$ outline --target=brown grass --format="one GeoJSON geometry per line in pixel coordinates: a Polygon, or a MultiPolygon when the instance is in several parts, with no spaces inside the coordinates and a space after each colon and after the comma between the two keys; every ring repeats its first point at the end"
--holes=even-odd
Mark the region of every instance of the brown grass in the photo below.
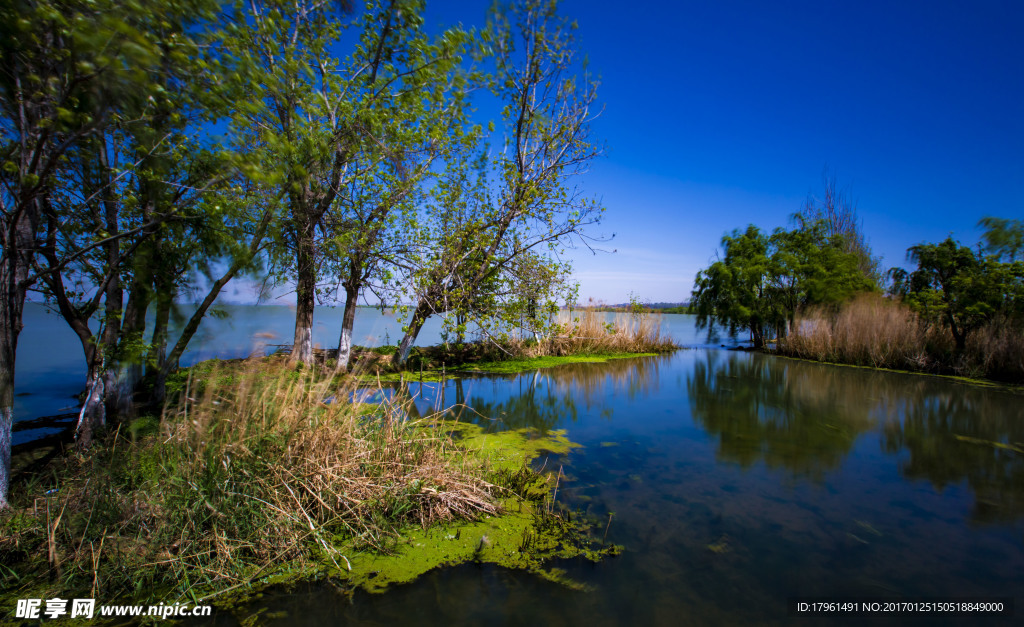
{"type": "Polygon", "coordinates": [[[168,587],[187,593],[195,586],[208,590],[242,584],[285,563],[296,566],[332,563],[344,570],[347,551],[365,547],[388,552],[403,526],[497,514],[495,487],[484,478],[488,472],[476,459],[454,447],[445,435],[408,419],[399,405],[363,406],[331,400],[347,398],[351,390],[337,389],[330,382],[265,361],[206,372],[203,387],[190,380],[182,402],[169,411],[160,423],[150,419],[149,434],[127,439],[125,432],[87,455],[71,457],[57,473],[59,493],[48,500],[30,497],[45,491],[34,485],[19,497],[21,510],[5,522],[5,537],[0,540],[0,560],[18,568],[21,583],[64,577],[56,590],[85,592],[96,585],[110,597],[168,587]]]}
{"type": "Polygon", "coordinates": [[[537,343],[523,343],[518,347],[516,356],[529,357],[611,353],[647,353],[666,352],[676,348],[675,342],[661,334],[661,313],[617,313],[609,319],[607,314],[589,309],[576,311],[572,317],[567,311],[560,312],[552,333],[537,343]]]}
{"type": "Polygon", "coordinates": [[[779,353],[822,361],[899,369],[946,373],[975,377],[984,376],[1001,380],[1024,381],[1024,331],[1004,320],[995,320],[968,336],[967,346],[962,354],[956,355],[949,329],[924,321],[905,304],[868,292],[839,307],[838,311],[826,308],[811,309],[797,316],[787,336],[778,342],[779,353]]]}
{"type": "Polygon", "coordinates": [[[928,366],[929,359],[926,349],[929,331],[909,308],[876,294],[864,294],[843,305],[837,313],[824,309],[812,309],[797,317],[791,330],[779,343],[779,350],[785,353],[822,361],[849,363],[878,367],[923,369],[928,366]]]}

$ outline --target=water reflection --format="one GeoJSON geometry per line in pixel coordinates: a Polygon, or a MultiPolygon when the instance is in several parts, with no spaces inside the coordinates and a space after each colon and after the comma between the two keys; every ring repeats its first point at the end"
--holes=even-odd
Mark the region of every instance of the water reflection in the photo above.
{"type": "Polygon", "coordinates": [[[946,386],[912,387],[906,391],[902,422],[888,423],[883,430],[885,451],[893,453],[907,451],[910,457],[902,462],[901,472],[909,479],[926,479],[940,491],[965,480],[974,493],[975,501],[972,517],[977,522],[1013,521],[1024,514],[1024,408],[1019,399],[1007,399],[1007,394],[955,384],[946,386]]]}
{"type": "Polygon", "coordinates": [[[846,368],[734,352],[708,351],[695,365],[686,385],[693,417],[708,433],[718,437],[718,458],[750,469],[761,459],[767,466],[820,480],[826,472],[839,468],[861,434],[878,428],[884,453],[910,455],[893,459],[906,479],[929,481],[938,491],[965,481],[975,497],[972,518],[978,522],[1013,521],[1024,515],[1024,407],[1015,396],[1006,392],[929,377],[846,368]]]}
{"type": "MultiPolygon", "coordinates": [[[[413,399],[420,411],[445,407],[489,428],[567,428],[569,438],[583,445],[557,461],[564,471],[558,498],[563,504],[597,517],[610,528],[608,539],[627,548],[621,556],[600,564],[560,563],[569,576],[592,587],[592,592],[572,592],[529,575],[474,565],[439,570],[381,596],[336,597],[324,586],[290,597],[269,595],[253,607],[288,611],[276,624],[473,624],[511,622],[577,625],[678,624],[681,616],[696,624],[790,624],[784,600],[789,596],[917,596],[1018,595],[1024,588],[1024,475],[1024,416],[1018,395],[937,378],[830,366],[749,353],[685,350],[663,359],[640,359],[548,369],[517,376],[467,378],[438,384],[413,382],[392,393],[413,399]]],[[[894,615],[888,624],[903,624],[907,617],[894,615]]]]}
{"type": "Polygon", "coordinates": [[[572,364],[512,375],[493,375],[448,380],[443,384],[411,381],[395,386],[393,394],[396,398],[413,401],[415,406],[411,411],[412,417],[419,417],[433,410],[445,409],[449,417],[478,424],[490,431],[510,429],[533,428],[542,433],[577,422],[581,413],[597,412],[602,418],[612,419],[616,402],[612,399],[637,399],[653,394],[658,390],[661,365],[672,359],[671,354],[661,356],[611,360],[604,363],[588,363],[572,364]]]}
{"type": "Polygon", "coordinates": [[[771,468],[784,468],[795,474],[820,479],[824,472],[838,467],[849,452],[856,438],[875,424],[871,403],[865,401],[872,391],[870,383],[839,369],[736,352],[707,351],[703,360],[697,360],[686,384],[693,418],[719,441],[718,458],[749,468],[761,459],[771,468]]]}

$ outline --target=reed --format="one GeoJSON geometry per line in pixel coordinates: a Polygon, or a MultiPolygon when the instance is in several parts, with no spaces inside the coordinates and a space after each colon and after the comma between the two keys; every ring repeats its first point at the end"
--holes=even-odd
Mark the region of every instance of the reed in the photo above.
{"type": "Polygon", "coordinates": [[[783,354],[821,361],[989,378],[1017,382],[1024,381],[1024,329],[1007,319],[996,319],[969,335],[965,351],[956,354],[950,333],[945,327],[922,319],[903,303],[868,292],[836,308],[812,308],[798,315],[786,336],[778,341],[778,351],[783,354]]]}
{"type": "Polygon", "coordinates": [[[660,353],[674,350],[677,346],[671,339],[661,333],[661,314],[648,312],[636,313],[617,313],[609,320],[605,313],[585,308],[571,316],[567,311],[560,312],[551,333],[539,341],[510,339],[502,345],[514,357],[563,356],[585,354],[638,353],[660,353]]]}
{"type": "MultiPolygon", "coordinates": [[[[337,389],[331,379],[288,369],[265,360],[210,372],[205,386],[189,381],[178,404],[169,406],[161,421],[143,419],[114,441],[66,459],[57,471],[56,493],[39,509],[27,492],[17,496],[22,507],[1,520],[0,561],[11,568],[0,573],[4,589],[41,586],[65,595],[90,590],[107,598],[149,598],[154,589],[175,591],[184,597],[243,584],[286,564],[293,568],[321,564],[346,569],[347,552],[366,548],[389,552],[403,527],[498,513],[494,486],[484,465],[455,447],[446,436],[407,419],[400,405],[371,406],[332,401],[347,398],[351,390],[337,389]]],[[[41,493],[42,485],[26,488],[41,493]]]]}

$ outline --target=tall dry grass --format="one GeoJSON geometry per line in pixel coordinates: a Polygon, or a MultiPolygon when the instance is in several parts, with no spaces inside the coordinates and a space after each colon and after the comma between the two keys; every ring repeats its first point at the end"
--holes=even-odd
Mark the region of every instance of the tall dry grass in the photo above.
{"type": "Polygon", "coordinates": [[[788,334],[778,342],[779,352],[822,361],[848,363],[878,367],[923,369],[928,366],[929,358],[927,350],[930,330],[906,305],[869,293],[860,295],[852,301],[841,306],[838,312],[823,308],[815,308],[798,315],[788,334]]]}
{"type": "Polygon", "coordinates": [[[970,364],[990,377],[1009,381],[1024,382],[1024,329],[1007,320],[997,319],[969,336],[966,343],[965,352],[970,358],[970,364]]]}
{"type": "Polygon", "coordinates": [[[550,355],[559,356],[579,354],[668,352],[677,346],[669,337],[661,335],[661,313],[616,313],[610,320],[606,314],[589,309],[584,309],[572,315],[564,311],[559,313],[552,332],[540,342],[530,345],[524,343],[519,350],[523,356],[533,357],[550,355]]]}
{"type": "MultiPolygon", "coordinates": [[[[6,520],[0,544],[0,559],[8,568],[0,579],[18,571],[18,581],[4,581],[4,586],[60,580],[54,591],[81,591],[108,598],[149,597],[153,588],[189,594],[241,585],[286,563],[292,566],[332,563],[345,569],[348,551],[366,547],[387,552],[404,526],[498,513],[486,468],[454,447],[444,434],[409,421],[399,405],[362,406],[340,401],[352,390],[336,390],[330,381],[282,367],[277,368],[265,361],[207,373],[205,386],[191,380],[180,403],[172,407],[159,423],[134,424],[132,440],[123,434],[86,455],[70,457],[59,473],[54,497],[19,496],[22,509],[6,520]]],[[[37,495],[45,491],[39,485],[28,488],[37,495]]]]}
{"type": "Polygon", "coordinates": [[[956,354],[950,331],[943,326],[925,321],[903,303],[867,292],[836,309],[814,308],[799,314],[785,337],[778,341],[779,353],[822,361],[899,369],[948,373],[1013,381],[1024,381],[1024,330],[1005,320],[995,320],[970,335],[963,353],[956,354]]]}

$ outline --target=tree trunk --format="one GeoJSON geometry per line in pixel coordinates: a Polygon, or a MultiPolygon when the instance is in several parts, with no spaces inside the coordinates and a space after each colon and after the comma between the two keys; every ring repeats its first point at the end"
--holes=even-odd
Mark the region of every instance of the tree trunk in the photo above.
{"type": "Polygon", "coordinates": [[[153,380],[153,388],[150,395],[155,404],[162,403],[166,392],[166,374],[164,374],[164,366],[167,359],[167,351],[169,320],[173,301],[173,294],[167,293],[158,293],[154,327],[151,342],[150,352],[147,361],[146,375],[153,380]]]}
{"type": "Polygon", "coordinates": [[[411,319],[406,332],[392,361],[396,367],[401,367],[405,364],[412,346],[421,329],[423,324],[429,316],[431,311],[426,302],[421,300],[411,319]]]}
{"type": "MultiPolygon", "coordinates": [[[[228,269],[211,287],[203,301],[188,321],[183,329],[179,338],[162,364],[157,374],[154,386],[153,401],[158,404],[164,401],[166,380],[171,371],[177,369],[181,356],[198,329],[201,321],[224,287],[258,252],[273,214],[268,209],[263,214],[254,234],[247,256],[236,258],[228,269]]],[[[173,299],[173,294],[167,299],[168,313],[173,299]]]]}
{"type": "Polygon", "coordinates": [[[15,369],[18,338],[23,327],[22,319],[26,293],[29,286],[28,273],[33,260],[34,236],[38,219],[37,205],[30,202],[26,211],[16,218],[14,222],[5,224],[7,231],[1,234],[4,246],[0,249],[0,510],[8,507],[8,491],[10,478],[11,440],[14,416],[13,409],[15,369]]]}
{"type": "Polygon", "coordinates": [[[80,412],[75,436],[77,444],[80,448],[88,448],[97,430],[106,424],[106,408],[104,400],[107,381],[102,366],[102,358],[97,355],[90,363],[87,379],[87,396],[80,412]]]}
{"type": "Polygon", "coordinates": [[[154,228],[143,232],[143,237],[151,238],[139,248],[134,265],[134,274],[129,289],[128,301],[124,311],[115,361],[111,368],[114,375],[108,378],[116,385],[107,387],[108,403],[118,417],[130,417],[133,410],[134,395],[143,377],[143,365],[145,354],[142,345],[146,322],[145,318],[153,297],[153,279],[156,249],[161,244],[154,228]]]}
{"type": "Polygon", "coordinates": [[[298,243],[297,260],[296,317],[293,347],[290,360],[294,363],[310,364],[312,360],[312,337],[313,317],[315,302],[316,273],[314,259],[314,241],[311,233],[299,233],[301,238],[298,243]]]}
{"type": "Polygon", "coordinates": [[[10,477],[11,449],[11,442],[13,422],[14,378],[17,337],[21,326],[20,315],[16,315],[16,320],[11,320],[13,312],[9,311],[9,299],[4,297],[4,301],[0,306],[0,511],[8,506],[7,496],[10,477]]]}
{"type": "Polygon", "coordinates": [[[346,284],[345,288],[346,292],[346,297],[341,330],[339,340],[337,370],[342,370],[347,369],[351,357],[352,341],[355,314],[357,306],[358,292],[358,287],[346,284]]]}
{"type": "Polygon", "coordinates": [[[761,349],[764,345],[764,340],[763,331],[760,325],[752,323],[750,327],[751,332],[752,344],[754,349],[761,349]]]}
{"type": "Polygon", "coordinates": [[[965,351],[966,341],[966,332],[963,331],[962,327],[958,325],[953,315],[948,313],[947,316],[954,339],[955,343],[955,350],[958,355],[963,353],[965,351]]]}

